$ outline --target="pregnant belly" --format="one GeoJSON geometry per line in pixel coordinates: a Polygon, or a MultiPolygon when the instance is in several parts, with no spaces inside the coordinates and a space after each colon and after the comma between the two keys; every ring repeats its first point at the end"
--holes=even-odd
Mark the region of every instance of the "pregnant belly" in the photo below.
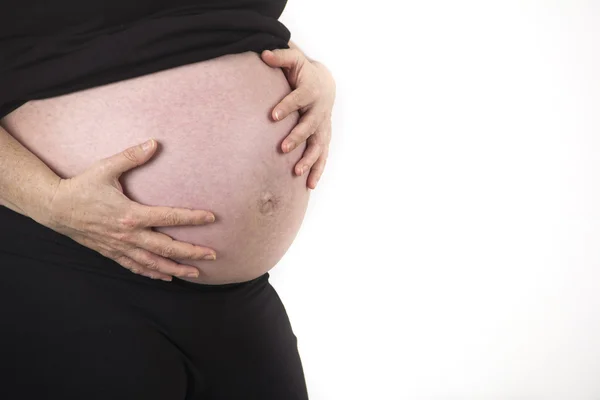
{"type": "Polygon", "coordinates": [[[255,52],[225,56],[66,95],[27,103],[4,118],[1,123],[12,135],[63,178],[75,176],[99,159],[110,156],[152,137],[159,141],[159,149],[151,161],[123,175],[121,181],[127,196],[140,203],[211,210],[218,220],[207,226],[161,227],[156,229],[176,239],[213,248],[217,253],[217,261],[174,260],[199,267],[200,278],[184,278],[197,283],[218,284],[247,281],[266,273],[282,258],[298,232],[308,204],[307,174],[298,178],[292,171],[305,149],[305,144],[285,155],[280,149],[281,143],[298,121],[297,112],[281,122],[270,121],[270,110],[291,90],[282,71],[266,66],[255,52]]]}

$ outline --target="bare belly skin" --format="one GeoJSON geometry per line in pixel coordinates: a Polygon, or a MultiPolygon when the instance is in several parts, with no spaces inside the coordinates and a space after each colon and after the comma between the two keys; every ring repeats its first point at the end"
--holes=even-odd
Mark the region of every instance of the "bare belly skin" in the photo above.
{"type": "Polygon", "coordinates": [[[205,209],[214,212],[217,222],[206,226],[165,227],[154,228],[179,240],[209,247],[217,251],[217,261],[174,260],[197,266],[201,272],[200,278],[184,278],[196,283],[221,284],[251,280],[272,269],[283,256],[296,236],[306,212],[310,191],[306,186],[307,174],[299,177],[293,173],[294,165],[300,160],[306,144],[285,155],[280,149],[281,143],[298,121],[297,112],[280,122],[270,120],[271,109],[291,90],[282,71],[265,66],[257,53],[247,52],[218,58],[48,99],[31,101],[6,116],[1,123],[12,135],[63,178],[77,175],[98,159],[110,156],[152,137],[159,141],[159,149],[149,163],[123,175],[121,180],[126,194],[132,199],[144,204],[205,209]]]}

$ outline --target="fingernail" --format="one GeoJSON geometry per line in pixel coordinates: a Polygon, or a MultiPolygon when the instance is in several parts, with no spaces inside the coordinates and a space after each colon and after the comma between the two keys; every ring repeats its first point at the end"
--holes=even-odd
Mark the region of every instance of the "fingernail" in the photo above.
{"type": "Polygon", "coordinates": [[[172,278],[161,277],[163,278],[161,278],[163,281],[170,282],[172,281],[172,278]]]}
{"type": "Polygon", "coordinates": [[[287,152],[288,152],[292,151],[295,146],[296,145],[292,142],[291,142],[287,144],[286,149],[287,147],[287,152]]]}
{"type": "Polygon", "coordinates": [[[214,254],[210,254],[205,256],[202,258],[205,260],[214,260],[216,259],[216,255],[214,254]]]}
{"type": "Polygon", "coordinates": [[[305,165],[304,167],[303,165],[302,171],[302,175],[303,175],[307,172],[308,168],[309,167],[305,165]]]}
{"type": "Polygon", "coordinates": [[[212,214],[208,214],[207,216],[206,214],[205,220],[206,222],[211,223],[215,221],[215,216],[212,214]]]}
{"type": "Polygon", "coordinates": [[[283,114],[284,113],[280,110],[276,110],[274,114],[275,116],[275,120],[280,120],[280,119],[283,114]]]}
{"type": "Polygon", "coordinates": [[[195,272],[190,272],[186,275],[187,277],[198,278],[199,276],[199,272],[197,271],[193,271],[195,272]]]}
{"type": "Polygon", "coordinates": [[[147,151],[151,149],[153,144],[153,140],[151,139],[142,144],[142,149],[143,151],[147,151]]]}

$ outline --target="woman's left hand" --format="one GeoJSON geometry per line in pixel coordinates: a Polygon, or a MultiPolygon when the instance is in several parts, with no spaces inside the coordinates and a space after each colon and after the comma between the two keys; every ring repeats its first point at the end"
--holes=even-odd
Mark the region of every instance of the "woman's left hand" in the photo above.
{"type": "Polygon", "coordinates": [[[296,48],[287,49],[265,50],[261,55],[262,60],[270,67],[281,67],[293,91],[274,107],[272,115],[275,121],[280,121],[296,110],[300,112],[300,121],[282,143],[282,151],[287,153],[306,140],[307,146],[302,157],[295,167],[295,173],[299,176],[310,170],[306,185],[311,189],[315,189],[324,169],[327,160],[331,138],[331,116],[336,94],[336,86],[333,77],[328,69],[321,63],[307,59],[303,53],[296,48]]]}

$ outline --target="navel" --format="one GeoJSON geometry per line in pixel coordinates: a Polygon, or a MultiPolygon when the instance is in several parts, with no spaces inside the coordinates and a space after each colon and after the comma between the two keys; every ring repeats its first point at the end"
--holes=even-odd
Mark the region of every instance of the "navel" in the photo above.
{"type": "Polygon", "coordinates": [[[280,202],[280,198],[276,196],[270,191],[263,191],[259,197],[258,204],[258,208],[259,212],[263,215],[271,215],[279,208],[280,202]]]}

